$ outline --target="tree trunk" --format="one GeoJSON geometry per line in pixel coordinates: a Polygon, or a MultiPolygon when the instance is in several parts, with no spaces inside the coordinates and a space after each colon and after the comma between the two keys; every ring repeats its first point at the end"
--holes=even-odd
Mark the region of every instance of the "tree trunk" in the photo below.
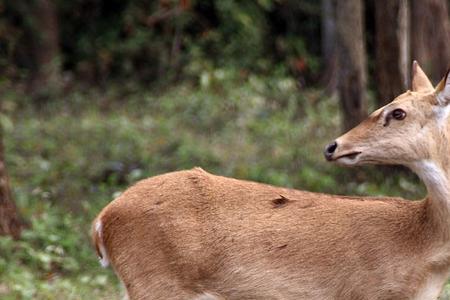
{"type": "Polygon", "coordinates": [[[436,82],[442,78],[450,64],[450,25],[447,0],[412,0],[411,11],[411,42],[412,58],[416,60],[420,63],[424,70],[431,79],[436,82]]]}
{"type": "Polygon", "coordinates": [[[336,74],[337,70],[336,43],[336,0],[322,0],[321,8],[321,12],[322,50],[322,56],[324,64],[324,70],[322,78],[322,82],[326,87],[327,92],[330,94],[335,94],[337,87],[337,78],[336,74]]]}
{"type": "Polygon", "coordinates": [[[376,62],[375,76],[378,94],[377,101],[379,106],[383,106],[391,101],[397,96],[402,93],[408,88],[409,78],[408,66],[410,65],[409,50],[409,16],[408,0],[377,0],[375,4],[376,42],[376,50],[375,48],[376,62]]]}
{"type": "Polygon", "coordinates": [[[343,116],[343,130],[349,130],[366,118],[367,114],[366,81],[366,56],[363,33],[363,5],[361,0],[348,0],[344,1],[337,1],[336,25],[337,41],[336,39],[338,63],[338,90],[343,116]]]}
{"type": "Polygon", "coordinates": [[[24,226],[23,222],[19,216],[17,208],[12,198],[8,177],[5,166],[4,153],[3,137],[3,133],[0,129],[0,235],[7,235],[11,236],[16,239],[20,238],[21,231],[24,226]]]}
{"type": "Polygon", "coordinates": [[[29,17],[32,25],[29,29],[31,37],[31,54],[33,58],[33,68],[32,68],[30,84],[31,93],[38,98],[47,96],[57,90],[58,90],[60,82],[59,54],[59,34],[57,12],[52,0],[36,0],[31,3],[30,15],[24,17],[29,17]]]}

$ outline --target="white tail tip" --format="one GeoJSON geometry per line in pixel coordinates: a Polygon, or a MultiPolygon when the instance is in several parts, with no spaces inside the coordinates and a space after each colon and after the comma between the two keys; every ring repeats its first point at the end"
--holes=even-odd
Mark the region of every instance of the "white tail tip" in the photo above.
{"type": "Polygon", "coordinates": [[[99,261],[102,267],[106,267],[109,265],[109,261],[107,253],[103,243],[102,234],[102,225],[101,220],[98,220],[95,224],[96,245],[98,253],[99,261]]]}

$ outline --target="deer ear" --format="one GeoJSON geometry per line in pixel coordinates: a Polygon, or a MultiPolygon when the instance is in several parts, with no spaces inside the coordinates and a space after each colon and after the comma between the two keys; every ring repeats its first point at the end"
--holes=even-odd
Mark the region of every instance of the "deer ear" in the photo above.
{"type": "Polygon", "coordinates": [[[424,72],[419,65],[417,61],[413,61],[412,70],[412,91],[421,92],[433,91],[433,87],[430,81],[424,72]]]}
{"type": "Polygon", "coordinates": [[[437,100],[440,105],[446,105],[450,103],[450,76],[450,69],[449,69],[444,77],[439,83],[436,87],[435,91],[437,100]]]}

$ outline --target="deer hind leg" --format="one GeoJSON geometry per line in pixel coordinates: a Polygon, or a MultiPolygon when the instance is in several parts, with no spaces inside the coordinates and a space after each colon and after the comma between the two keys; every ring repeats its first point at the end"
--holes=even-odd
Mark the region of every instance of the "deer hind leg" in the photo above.
{"type": "Polygon", "coordinates": [[[169,276],[158,276],[158,278],[153,278],[152,283],[148,283],[140,285],[127,286],[128,298],[130,300],[175,300],[224,300],[226,299],[214,293],[206,292],[201,293],[180,286],[174,278],[169,276]]]}
{"type": "MultiPolygon", "coordinates": [[[[166,299],[181,300],[196,299],[196,293],[177,287],[175,287],[169,284],[161,284],[157,286],[146,285],[148,286],[140,286],[128,287],[127,289],[129,300],[159,300],[166,299]]],[[[209,299],[209,297],[201,300],[213,300],[213,298],[209,299]]]]}
{"type": "Polygon", "coordinates": [[[122,300],[148,300],[152,299],[157,300],[167,299],[180,300],[225,300],[225,298],[208,293],[204,293],[200,294],[190,291],[180,289],[162,290],[153,290],[150,288],[145,291],[139,291],[138,293],[130,292],[128,293],[127,297],[122,300]]]}
{"type": "Polygon", "coordinates": [[[166,273],[146,273],[148,276],[136,278],[132,281],[128,280],[129,284],[126,284],[127,280],[123,280],[129,299],[130,300],[222,300],[226,299],[210,292],[201,292],[198,290],[193,290],[180,283],[180,280],[168,272],[166,273]],[[150,277],[149,274],[153,274],[150,277]]]}
{"type": "Polygon", "coordinates": [[[217,295],[216,295],[206,292],[200,295],[199,295],[192,300],[223,300],[225,299],[221,297],[217,295]]]}

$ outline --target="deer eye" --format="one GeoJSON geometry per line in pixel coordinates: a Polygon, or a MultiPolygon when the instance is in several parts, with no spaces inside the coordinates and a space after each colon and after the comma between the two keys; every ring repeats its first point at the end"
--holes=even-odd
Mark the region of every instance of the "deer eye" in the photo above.
{"type": "Polygon", "coordinates": [[[406,112],[404,110],[400,109],[397,109],[393,110],[391,114],[394,119],[397,120],[403,120],[406,116],[406,112]]]}

